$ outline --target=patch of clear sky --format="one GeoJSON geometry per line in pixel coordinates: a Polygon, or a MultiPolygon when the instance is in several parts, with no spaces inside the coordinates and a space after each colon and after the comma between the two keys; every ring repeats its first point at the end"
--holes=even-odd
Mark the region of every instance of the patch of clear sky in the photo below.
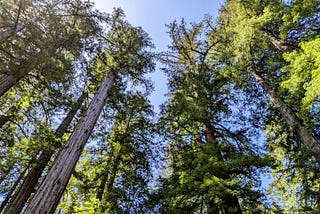
{"type": "MultiPolygon", "coordinates": [[[[148,33],[156,47],[156,52],[165,51],[170,43],[170,39],[167,33],[168,29],[165,25],[170,23],[175,20],[179,21],[183,18],[187,23],[194,22],[200,22],[207,13],[217,18],[219,8],[221,7],[225,0],[94,0],[96,8],[104,12],[111,13],[114,8],[121,8],[125,11],[126,19],[134,26],[140,26],[148,33]]],[[[150,77],[154,83],[155,89],[150,98],[151,104],[154,105],[156,111],[159,111],[159,105],[165,102],[166,98],[164,95],[167,93],[166,78],[164,74],[160,70],[161,65],[158,63],[155,72],[150,77]]]]}
{"type": "MultiPolygon", "coordinates": [[[[171,42],[167,33],[168,29],[165,25],[169,24],[175,20],[179,21],[183,18],[186,23],[199,22],[208,14],[216,18],[217,18],[219,10],[225,2],[224,0],[94,0],[97,9],[104,12],[111,13],[114,8],[121,8],[125,11],[126,19],[134,26],[140,26],[148,33],[156,47],[156,52],[166,51],[171,42]]],[[[151,104],[154,105],[156,112],[159,112],[159,105],[165,102],[167,98],[165,96],[168,90],[166,84],[166,76],[160,71],[161,64],[158,63],[155,72],[150,76],[155,85],[155,89],[150,98],[151,104]]],[[[262,186],[267,189],[272,179],[269,174],[261,175],[262,181],[262,186]]],[[[262,132],[262,136],[258,141],[262,143],[266,141],[262,132]]]]}

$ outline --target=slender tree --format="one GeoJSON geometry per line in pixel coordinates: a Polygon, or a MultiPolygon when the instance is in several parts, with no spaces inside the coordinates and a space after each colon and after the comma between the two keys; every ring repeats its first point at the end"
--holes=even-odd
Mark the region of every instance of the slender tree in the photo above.
{"type": "Polygon", "coordinates": [[[8,192],[6,197],[2,202],[0,207],[0,211],[2,214],[2,212],[7,205],[13,194],[15,190],[18,186],[19,184],[22,180],[25,175],[25,174],[27,170],[27,168],[25,168],[23,172],[21,172],[19,177],[16,180],[13,185],[10,191],[11,192],[8,192]]]}
{"type": "MultiPolygon", "coordinates": [[[[11,184],[19,177],[19,172],[25,168],[29,169],[36,159],[37,154],[41,153],[38,151],[48,151],[55,148],[49,143],[53,141],[50,118],[56,115],[63,112],[63,108],[67,109],[66,104],[68,105],[72,103],[68,95],[60,96],[62,94],[47,87],[48,85],[42,84],[37,88],[28,87],[29,90],[19,91],[21,90],[14,90],[1,98],[1,102],[6,104],[1,106],[5,109],[9,106],[9,113],[11,117],[9,121],[2,127],[0,136],[1,150],[1,162],[0,166],[1,170],[1,189],[11,188],[11,184]]],[[[63,92],[62,87],[60,92],[63,92]]]]}
{"type": "MultiPolygon", "coordinates": [[[[56,159],[51,169],[27,208],[26,213],[40,213],[45,212],[50,213],[54,212],[66,187],[75,166],[99,116],[106,102],[109,90],[113,84],[115,88],[126,88],[126,81],[130,80],[135,84],[143,84],[147,83],[143,75],[154,67],[152,60],[153,54],[145,49],[153,46],[152,45],[146,33],[140,28],[132,27],[128,22],[123,20],[123,13],[120,9],[115,11],[110,22],[110,29],[103,38],[105,41],[105,50],[97,58],[92,70],[90,78],[91,82],[100,81],[107,68],[109,70],[100,87],[83,118],[78,124],[64,147],[56,159]],[[117,75],[117,81],[115,81],[117,75]]],[[[95,83],[88,88],[95,88],[95,83]]]]}
{"type": "MultiPolygon", "coordinates": [[[[56,152],[54,147],[50,142],[54,141],[51,129],[59,124],[58,118],[70,107],[72,99],[80,81],[79,76],[75,77],[85,62],[81,61],[86,58],[91,60],[90,56],[83,57],[79,54],[90,53],[95,56],[95,42],[102,28],[97,23],[106,20],[106,15],[94,11],[92,3],[80,1],[40,1],[1,1],[1,33],[7,34],[2,39],[1,46],[0,75],[1,82],[0,89],[4,85],[3,95],[0,100],[1,124],[2,128],[0,132],[1,155],[0,174],[1,196],[7,196],[10,191],[15,189],[13,183],[18,179],[20,170],[32,168],[39,154],[47,159],[52,152],[56,152]],[[11,79],[15,79],[14,88],[12,84],[11,79]]],[[[37,171],[29,191],[23,191],[24,197],[30,193],[38,175],[41,175],[42,170],[37,171]]],[[[40,168],[47,167],[45,162],[40,168]]]]}
{"type": "Polygon", "coordinates": [[[299,139],[295,135],[290,134],[290,130],[285,121],[279,116],[275,114],[275,115],[271,117],[266,125],[266,132],[268,139],[268,149],[275,163],[272,169],[273,180],[270,185],[269,190],[271,197],[272,195],[273,204],[279,207],[279,212],[288,213],[307,213],[319,209],[319,191],[317,187],[319,183],[318,179],[319,175],[319,166],[311,160],[311,158],[308,154],[305,147],[299,143],[299,139]]]}
{"type": "MultiPolygon", "coordinates": [[[[11,199],[10,202],[6,208],[3,213],[20,213],[25,205],[27,201],[30,196],[35,190],[39,180],[45,168],[48,164],[52,156],[59,146],[60,145],[52,145],[54,149],[46,151],[42,151],[40,155],[35,162],[34,166],[32,168],[23,179],[23,182],[16,193],[11,199]]],[[[74,107],[70,111],[57,129],[54,136],[58,139],[62,138],[65,133],[78,110],[81,106],[84,100],[87,96],[87,93],[84,92],[78,99],[74,107]]]]}
{"type": "Polygon", "coordinates": [[[145,212],[149,209],[146,204],[149,198],[147,185],[149,181],[150,173],[151,151],[153,131],[153,126],[150,120],[153,112],[147,100],[140,93],[134,92],[112,95],[109,104],[114,99],[119,104],[109,106],[110,117],[107,113],[101,116],[95,130],[100,130],[93,132],[95,144],[87,147],[82,155],[81,160],[78,164],[65,192],[63,199],[59,206],[59,210],[65,212],[87,212],[106,213],[112,212],[116,213],[131,212],[145,212]],[[103,127],[109,123],[113,123],[112,127],[103,127]],[[109,122],[108,118],[112,118],[113,122],[109,122]]]}
{"type": "MultiPolygon", "coordinates": [[[[318,141],[313,135],[313,130],[301,122],[301,121],[294,108],[286,103],[286,98],[281,95],[280,91],[279,80],[284,76],[280,71],[285,65],[282,55],[283,51],[289,51],[299,46],[293,38],[295,36],[289,26],[297,26],[304,16],[313,16],[317,9],[307,9],[298,1],[293,1],[287,4],[281,1],[272,0],[264,2],[258,0],[251,3],[234,1],[230,0],[226,4],[221,10],[221,14],[219,18],[222,41],[225,41],[223,48],[228,56],[226,64],[230,66],[231,70],[239,77],[244,77],[240,80],[247,83],[253,78],[265,92],[273,104],[277,109],[292,130],[317,161],[320,162],[320,146],[318,141]],[[302,13],[297,16],[298,19],[295,23],[291,22],[282,22],[290,16],[293,16],[292,12],[296,10],[300,5],[302,13]],[[302,15],[301,20],[298,17],[302,15]]],[[[300,38],[302,40],[303,34],[300,38]]]]}
{"type": "MultiPolygon", "coordinates": [[[[226,69],[231,71],[229,76],[235,75],[241,85],[255,93],[256,84],[260,87],[271,102],[268,115],[264,121],[265,130],[268,137],[268,150],[273,158],[275,164],[272,171],[275,178],[270,187],[270,192],[281,200],[275,202],[279,208],[279,212],[305,212],[318,209],[319,203],[316,177],[318,177],[319,151],[319,139],[317,134],[319,121],[318,113],[317,84],[318,80],[317,76],[318,70],[317,56],[314,52],[318,46],[317,38],[319,34],[319,1],[250,1],[235,1],[229,0],[221,10],[219,19],[222,45],[220,50],[228,55],[225,60],[226,69]],[[312,48],[307,46],[312,44],[312,48]]],[[[261,101],[266,102],[263,96],[261,101]]]]}
{"type": "Polygon", "coordinates": [[[75,130],[70,137],[66,144],[57,157],[51,169],[43,182],[37,191],[26,210],[25,213],[53,213],[55,210],[66,187],[75,166],[87,141],[89,138],[96,122],[104,106],[108,96],[108,92],[114,83],[117,70],[111,69],[106,76],[93,100],[89,106],[85,116],[78,124],[75,130]]]}

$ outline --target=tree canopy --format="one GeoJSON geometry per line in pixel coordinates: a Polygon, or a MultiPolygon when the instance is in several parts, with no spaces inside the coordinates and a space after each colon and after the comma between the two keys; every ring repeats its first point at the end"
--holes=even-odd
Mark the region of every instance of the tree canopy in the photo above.
{"type": "Polygon", "coordinates": [[[233,213],[317,213],[320,208],[319,175],[320,151],[320,55],[320,2],[316,0],[293,0],[289,1],[271,0],[226,0],[220,9],[218,17],[214,18],[208,14],[200,22],[187,23],[183,18],[167,24],[167,32],[171,42],[166,51],[156,53],[151,39],[143,29],[132,25],[119,7],[109,14],[98,11],[90,1],[74,0],[34,0],[30,1],[0,0],[0,213],[20,213],[233,213]],[[155,112],[149,98],[153,91],[154,79],[149,73],[159,68],[166,75],[168,88],[167,101],[162,104],[159,112],[155,112]]]}

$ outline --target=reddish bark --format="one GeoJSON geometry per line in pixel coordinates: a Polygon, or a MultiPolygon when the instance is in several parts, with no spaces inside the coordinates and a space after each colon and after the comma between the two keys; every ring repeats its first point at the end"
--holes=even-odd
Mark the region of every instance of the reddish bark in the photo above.
{"type": "Polygon", "coordinates": [[[62,150],[59,154],[45,179],[35,194],[24,214],[41,214],[45,213],[48,214],[53,213],[58,205],[60,200],[67,185],[77,162],[90,135],[107,100],[109,90],[114,83],[116,74],[115,69],[111,69],[99,89],[93,100],[89,106],[83,119],[77,124],[76,128],[62,150]]]}
{"type": "MultiPolygon", "coordinates": [[[[11,199],[9,204],[4,211],[3,214],[19,214],[22,210],[30,196],[34,191],[43,172],[45,168],[48,164],[51,158],[55,151],[44,151],[35,162],[33,167],[28,173],[23,181],[23,182],[19,189],[11,199]]],[[[63,136],[75,115],[77,111],[81,106],[84,100],[87,96],[87,93],[83,93],[78,99],[74,107],[70,111],[57,129],[55,135],[59,138],[63,136]]]]}

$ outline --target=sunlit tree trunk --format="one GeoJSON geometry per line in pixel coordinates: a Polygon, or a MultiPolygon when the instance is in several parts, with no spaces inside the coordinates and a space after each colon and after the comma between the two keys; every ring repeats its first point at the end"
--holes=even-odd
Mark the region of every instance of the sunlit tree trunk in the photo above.
{"type": "MultiPolygon", "coordinates": [[[[30,196],[34,191],[43,172],[45,168],[48,164],[51,158],[55,151],[43,151],[39,157],[34,163],[33,167],[28,173],[23,181],[23,182],[16,194],[14,195],[9,204],[4,211],[3,214],[19,214],[22,210],[30,196]]],[[[87,93],[84,92],[78,99],[75,105],[70,111],[57,129],[55,133],[55,137],[61,138],[67,130],[67,129],[78,110],[81,106],[85,98],[87,97],[87,93]]]]}
{"type": "Polygon", "coordinates": [[[269,39],[269,40],[273,45],[276,49],[282,52],[287,51],[291,51],[298,48],[300,47],[293,45],[295,44],[289,44],[285,42],[282,42],[281,39],[277,38],[272,32],[268,32],[265,34],[269,39]]]}
{"type": "Polygon", "coordinates": [[[305,145],[316,160],[319,164],[320,162],[320,146],[318,142],[314,136],[312,135],[312,131],[307,128],[303,125],[295,114],[283,101],[274,91],[264,80],[260,75],[253,70],[251,70],[251,73],[254,77],[267,94],[272,103],[276,106],[279,112],[290,128],[296,133],[299,138],[300,141],[305,145]]]}
{"type": "Polygon", "coordinates": [[[26,210],[25,214],[44,214],[42,213],[50,214],[54,212],[67,185],[77,162],[86,143],[89,138],[103,108],[107,99],[109,90],[114,83],[117,70],[111,69],[101,85],[93,100],[89,106],[85,116],[83,118],[77,125],[74,131],[62,150],[57,157],[53,165],[45,179],[35,194],[26,210]]]}

